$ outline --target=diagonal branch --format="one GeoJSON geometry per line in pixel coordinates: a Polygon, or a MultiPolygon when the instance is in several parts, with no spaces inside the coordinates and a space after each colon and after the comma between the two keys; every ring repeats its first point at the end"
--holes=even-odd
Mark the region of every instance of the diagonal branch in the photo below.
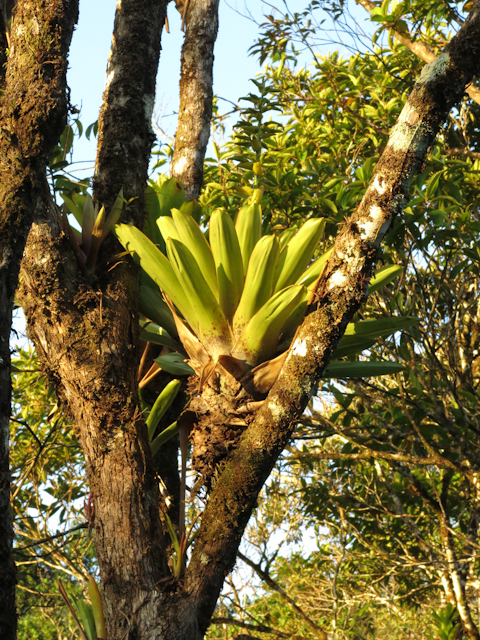
{"type": "Polygon", "coordinates": [[[273,635],[276,637],[288,639],[293,637],[297,640],[306,640],[299,636],[292,633],[283,632],[262,624],[256,624],[256,625],[244,622],[233,618],[223,617],[217,617],[212,619],[212,624],[227,624],[246,629],[250,631],[261,633],[265,633],[273,635]]]}
{"type": "Polygon", "coordinates": [[[261,566],[255,563],[239,551],[237,555],[240,559],[253,569],[257,574],[268,586],[279,594],[285,601],[289,603],[292,607],[307,623],[311,627],[316,630],[321,630],[321,628],[310,618],[304,612],[277,582],[273,580],[267,571],[262,570],[261,566]]]}
{"type": "Polygon", "coordinates": [[[297,422],[315,391],[319,379],[348,324],[366,297],[367,288],[381,240],[407,202],[411,179],[421,170],[425,157],[449,111],[463,96],[465,88],[480,71],[480,1],[477,0],[473,10],[462,28],[438,58],[424,69],[395,126],[369,186],[361,203],[338,237],[317,292],[316,305],[300,329],[280,374],[270,393],[220,473],[203,516],[192,557],[184,580],[198,613],[200,624],[206,625],[226,574],[233,568],[239,543],[262,486],[291,435],[297,422]]]}
{"type": "MultiPolygon", "coordinates": [[[[400,43],[410,50],[422,60],[428,63],[433,62],[436,58],[436,56],[429,47],[420,41],[413,42],[411,39],[401,34],[391,27],[388,22],[383,24],[400,43]]],[[[357,4],[359,4],[367,11],[371,14],[377,7],[371,0],[355,0],[357,4]]],[[[473,86],[469,86],[466,90],[469,96],[480,105],[480,90],[473,86]]]]}

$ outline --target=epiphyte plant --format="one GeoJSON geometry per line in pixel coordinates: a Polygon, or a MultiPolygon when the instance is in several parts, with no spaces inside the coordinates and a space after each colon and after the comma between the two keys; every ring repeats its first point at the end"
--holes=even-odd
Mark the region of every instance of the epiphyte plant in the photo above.
{"type": "MultiPolygon", "coordinates": [[[[237,213],[235,223],[227,210],[217,209],[211,214],[208,230],[204,232],[191,214],[193,203],[182,203],[178,190],[171,190],[171,181],[166,180],[161,207],[151,207],[143,232],[131,225],[117,224],[113,231],[124,247],[140,264],[144,274],[140,295],[140,310],[146,319],[158,323],[151,341],[181,345],[196,376],[196,383],[187,409],[193,429],[193,466],[206,478],[212,477],[218,464],[248,425],[249,415],[238,416],[238,410],[248,397],[257,401],[266,397],[280,370],[330,253],[314,258],[326,224],[322,218],[309,218],[293,235],[290,229],[280,235],[262,234],[261,187],[254,190],[237,213]],[[205,444],[203,424],[208,427],[209,443],[205,444]],[[151,212],[160,210],[163,214],[152,220],[151,212]],[[175,206],[170,207],[173,197],[164,196],[169,192],[175,195],[175,206]]],[[[336,358],[351,356],[369,347],[380,337],[400,330],[414,323],[412,318],[399,317],[351,323],[338,347],[336,358]]],[[[355,362],[338,360],[331,363],[324,373],[325,377],[341,377],[379,375],[403,370],[400,364],[389,362],[355,362]]],[[[399,274],[401,267],[391,266],[380,271],[371,282],[371,291],[381,287],[399,274]]],[[[149,324],[143,325],[142,338],[149,341],[149,324]]]]}

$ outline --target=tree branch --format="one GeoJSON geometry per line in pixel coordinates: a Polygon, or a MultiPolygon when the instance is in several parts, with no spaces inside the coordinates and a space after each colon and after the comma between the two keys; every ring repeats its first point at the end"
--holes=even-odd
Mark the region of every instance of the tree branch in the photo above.
{"type": "Polygon", "coordinates": [[[240,559],[253,569],[257,574],[266,584],[280,595],[283,599],[289,603],[292,607],[307,623],[311,627],[316,630],[321,630],[321,628],[307,616],[304,612],[285,591],[285,590],[272,579],[268,572],[261,569],[260,565],[255,563],[239,551],[237,555],[240,559]]]}
{"type": "Polygon", "coordinates": [[[213,88],[213,52],[218,30],[218,8],[219,0],[196,0],[189,5],[185,36],[181,56],[180,105],[171,172],[184,186],[187,200],[197,199],[203,182],[203,166],[207,144],[209,139],[212,110],[213,88]]]}
{"type": "Polygon", "coordinates": [[[387,146],[378,164],[371,183],[359,207],[338,237],[318,290],[315,307],[300,329],[277,381],[251,424],[244,433],[237,449],[233,451],[219,474],[203,516],[192,557],[185,576],[185,585],[192,598],[202,627],[207,625],[224,578],[234,565],[236,551],[259,492],[316,388],[317,382],[353,315],[365,299],[367,287],[381,240],[407,202],[410,182],[423,165],[425,157],[449,111],[463,96],[465,88],[480,71],[480,5],[477,1],[465,24],[440,56],[424,69],[392,132],[387,146]]]}
{"type": "Polygon", "coordinates": [[[156,79],[160,50],[161,33],[165,20],[167,0],[122,0],[116,11],[111,49],[107,69],[107,80],[98,122],[98,144],[94,182],[94,199],[109,208],[122,187],[127,200],[135,198],[122,218],[123,222],[135,224],[141,228],[144,214],[144,192],[147,179],[151,147],[155,139],[152,129],[152,119],[155,97],[156,79]]]}
{"type": "MultiPolygon", "coordinates": [[[[280,638],[292,638],[294,634],[280,631],[268,626],[260,624],[255,625],[227,617],[218,617],[216,618],[212,618],[211,623],[214,624],[228,624],[249,630],[250,631],[261,633],[267,633],[280,638]]],[[[295,635],[296,640],[306,640],[299,636],[295,635]]]]}
{"type": "MultiPolygon", "coordinates": [[[[300,460],[367,460],[380,459],[388,461],[396,461],[405,463],[411,465],[435,465],[440,468],[450,468],[458,471],[458,465],[453,464],[447,459],[439,457],[418,457],[414,455],[389,453],[390,452],[380,451],[369,449],[369,450],[356,453],[344,453],[333,451],[329,451],[314,453],[308,453],[297,451],[292,452],[291,459],[300,460]]],[[[465,472],[468,472],[468,468],[465,468],[465,472]]],[[[353,440],[352,444],[357,444],[353,440]]]]}
{"type": "Polygon", "coordinates": [[[25,550],[54,540],[65,536],[76,531],[88,528],[88,523],[82,523],[63,532],[43,538],[37,541],[21,547],[15,547],[14,550],[15,553],[20,552],[25,550]]]}
{"type": "MultiPolygon", "coordinates": [[[[401,34],[389,26],[389,23],[384,23],[384,25],[398,41],[425,62],[429,63],[434,61],[436,57],[429,47],[420,41],[411,42],[412,40],[401,34]]],[[[357,4],[359,4],[367,11],[371,14],[377,7],[371,0],[355,0],[357,4]]],[[[480,90],[473,86],[469,86],[466,91],[471,98],[480,105],[480,90]]]]}
{"type": "Polygon", "coordinates": [[[475,159],[480,159],[480,152],[476,152],[466,148],[451,148],[443,150],[442,153],[448,156],[460,156],[469,157],[475,159]]]}

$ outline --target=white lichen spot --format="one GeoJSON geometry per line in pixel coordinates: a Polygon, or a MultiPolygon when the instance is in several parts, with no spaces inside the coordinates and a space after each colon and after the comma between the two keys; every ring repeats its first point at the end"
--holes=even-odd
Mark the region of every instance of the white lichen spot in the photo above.
{"type": "Polygon", "coordinates": [[[423,68],[418,82],[423,83],[433,81],[439,76],[443,74],[450,61],[450,56],[448,52],[444,52],[438,56],[435,60],[428,64],[423,68]]]}
{"type": "Polygon", "coordinates": [[[114,78],[115,74],[115,68],[113,64],[109,64],[107,68],[106,83],[106,89],[108,89],[112,82],[114,78]]]}
{"type": "Polygon", "coordinates": [[[328,290],[330,290],[334,288],[335,287],[343,287],[345,286],[347,282],[347,278],[345,274],[340,270],[337,270],[330,278],[329,284],[328,286],[328,290]]]}
{"type": "Polygon", "coordinates": [[[307,343],[305,339],[303,340],[298,339],[294,342],[292,350],[292,355],[297,355],[304,358],[307,353],[307,343]]]}
{"type": "Polygon", "coordinates": [[[112,43],[108,58],[107,64],[106,85],[106,89],[108,89],[114,78],[116,70],[116,66],[113,61],[114,57],[114,53],[116,46],[115,36],[113,35],[112,39],[112,43]]]}
{"type": "Polygon", "coordinates": [[[398,119],[397,123],[394,127],[390,136],[388,146],[392,148],[395,151],[407,151],[418,127],[409,125],[408,123],[411,116],[416,111],[413,106],[407,102],[404,107],[398,119]]]}
{"type": "Polygon", "coordinates": [[[377,205],[373,205],[370,209],[369,216],[364,222],[357,223],[357,227],[361,230],[361,239],[373,242],[375,241],[384,216],[382,209],[377,205]]]}
{"type": "Polygon", "coordinates": [[[200,560],[201,564],[206,565],[208,565],[210,561],[208,557],[205,553],[202,553],[200,557],[200,560]]]}
{"type": "Polygon", "coordinates": [[[284,412],[282,406],[278,404],[274,401],[270,401],[268,404],[268,407],[271,413],[274,420],[278,420],[282,418],[284,412]]]}
{"type": "Polygon", "coordinates": [[[173,172],[177,175],[182,174],[185,169],[187,164],[187,160],[186,156],[182,155],[172,167],[173,172]]]}
{"type": "Polygon", "coordinates": [[[383,183],[383,180],[381,184],[379,175],[376,175],[374,180],[371,186],[371,188],[376,190],[379,195],[383,195],[388,187],[383,183]]]}
{"type": "Polygon", "coordinates": [[[152,95],[148,94],[143,97],[145,115],[147,123],[151,123],[153,114],[154,105],[155,97],[152,95]]]}

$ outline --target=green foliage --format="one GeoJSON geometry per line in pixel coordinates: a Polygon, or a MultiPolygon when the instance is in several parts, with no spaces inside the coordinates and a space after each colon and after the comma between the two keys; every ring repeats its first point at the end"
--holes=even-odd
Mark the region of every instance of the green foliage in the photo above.
{"type": "MultiPolygon", "coordinates": [[[[371,354],[402,363],[406,372],[385,380],[323,384],[323,412],[314,404],[308,417],[304,417],[288,456],[291,465],[274,492],[285,508],[294,503],[293,496],[298,490],[305,501],[282,516],[287,521],[308,516],[303,525],[315,527],[319,550],[302,556],[280,555],[254,544],[254,551],[284,590],[315,619],[321,606],[339,638],[388,638],[423,637],[431,630],[430,611],[437,608],[446,581],[456,579],[450,558],[458,559],[461,575],[466,579],[465,604],[478,625],[475,577],[478,572],[476,512],[478,463],[475,456],[478,429],[479,339],[478,298],[479,254],[476,247],[478,234],[478,105],[466,101],[452,115],[431,152],[422,173],[414,180],[404,225],[394,227],[387,237],[383,258],[386,265],[400,263],[404,274],[394,286],[379,286],[359,317],[413,316],[419,320],[401,334],[370,344],[371,354]],[[299,480],[292,492],[282,495],[281,488],[292,474],[299,480]],[[305,592],[295,590],[295,580],[303,583],[305,592]],[[474,152],[460,157],[458,147],[474,152]]],[[[295,33],[304,44],[315,28],[289,11],[271,18],[255,52],[272,61],[258,84],[273,89],[264,96],[279,107],[273,115],[283,130],[262,144],[262,172],[257,181],[265,188],[263,207],[273,226],[283,229],[310,212],[327,216],[326,243],[335,235],[335,226],[355,208],[369,181],[388,134],[423,63],[397,44],[343,60],[336,54],[317,58],[308,69],[295,70],[296,53],[289,53],[289,36],[295,33]]],[[[237,202],[236,187],[244,179],[253,181],[254,151],[245,138],[229,141],[208,164],[204,203],[210,206],[237,202]],[[239,161],[243,152],[252,167],[239,161]]],[[[445,28],[445,17],[455,15],[455,8],[442,3],[384,4],[376,10],[381,22],[400,30],[413,29],[432,46],[445,28]]],[[[267,624],[269,613],[281,610],[278,622],[270,617],[271,626],[281,630],[289,618],[292,631],[310,637],[308,628],[294,612],[290,603],[264,582],[263,591],[240,607],[241,597],[223,603],[229,616],[246,620],[262,611],[255,621],[267,624]]],[[[447,633],[459,631],[455,620],[447,633]]],[[[261,535],[273,536],[274,528],[261,535]]]]}
{"type": "MultiPolygon", "coordinates": [[[[480,254],[475,240],[480,229],[477,195],[480,160],[451,152],[455,147],[479,152],[478,106],[465,101],[451,117],[427,159],[423,173],[414,180],[404,223],[390,231],[382,258],[387,272],[401,277],[373,282],[371,305],[352,322],[337,352],[345,379],[355,366],[400,363],[405,372],[379,381],[325,382],[322,413],[316,400],[300,423],[294,440],[262,495],[247,538],[260,565],[316,625],[328,627],[339,638],[373,638],[392,640],[425,636],[452,566],[451,556],[458,560],[467,606],[473,612],[479,610],[474,580],[479,570],[477,523],[478,519],[478,385],[480,381],[478,287],[480,254]],[[288,521],[287,544],[298,544],[308,523],[316,535],[315,549],[301,552],[270,550],[272,537],[288,521]],[[379,323],[371,336],[366,330],[370,321],[379,323]],[[364,351],[358,364],[350,361],[364,351]]],[[[385,0],[373,13],[378,46],[345,59],[335,53],[313,57],[309,68],[296,69],[299,48],[310,48],[322,26],[313,18],[323,6],[329,8],[340,24],[342,4],[311,2],[304,11],[269,15],[253,51],[268,65],[245,100],[233,137],[224,146],[214,145],[215,157],[207,161],[201,204],[185,203],[181,185],[162,176],[148,184],[145,232],[166,262],[167,246],[156,220],[171,216],[172,208],[189,215],[204,229],[220,207],[232,221],[247,199],[262,192],[263,236],[275,236],[281,250],[307,217],[326,220],[324,237],[313,257],[319,269],[339,226],[362,198],[391,129],[424,63],[391,40],[388,48],[379,43],[387,28],[413,33],[437,51],[460,7],[437,0],[395,4],[385,0]]],[[[69,573],[72,589],[80,597],[79,581],[94,562],[88,538],[82,528],[52,541],[40,542],[52,534],[52,516],[61,530],[86,523],[77,501],[85,495],[83,458],[68,421],[57,406],[52,390],[45,387],[33,355],[20,351],[14,382],[12,437],[21,639],[73,637],[66,613],[60,609],[54,580],[69,573]]],[[[234,583],[218,614],[309,638],[317,632],[280,592],[267,583],[252,592],[250,581],[247,596],[241,599],[234,583]]],[[[139,299],[143,317],[141,340],[166,349],[155,359],[165,373],[181,376],[191,373],[174,320],[156,282],[144,275],[139,299]]],[[[68,172],[74,129],[69,125],[51,159],[51,191],[61,194],[73,214],[82,214],[89,181],[76,181],[68,172]]],[[[152,408],[151,433],[163,442],[177,430],[162,402],[161,390],[169,380],[167,374],[146,408],[159,396],[159,421],[152,408]]],[[[459,631],[455,609],[449,607],[434,614],[438,637],[455,638],[459,631]]],[[[172,528],[177,576],[183,571],[185,550],[172,528]]],[[[231,623],[226,630],[212,626],[209,637],[230,637],[243,629],[231,623]]],[[[219,291],[218,304],[230,322],[235,308],[219,291]]],[[[170,256],[182,263],[181,249],[171,241],[170,256]]],[[[303,286],[308,287],[319,276],[311,266],[303,286]]],[[[245,235],[242,256],[252,257],[253,246],[245,248],[252,233],[245,235]]],[[[157,168],[171,158],[171,149],[160,153],[157,168]]],[[[76,135],[82,135],[81,122],[75,122],[76,135]]],[[[223,257],[213,263],[227,265],[223,257]]],[[[255,636],[272,637],[257,630],[255,636]]]]}
{"type": "Polygon", "coordinates": [[[94,560],[90,541],[87,537],[82,501],[86,494],[83,454],[73,432],[72,426],[59,407],[52,388],[46,384],[34,352],[19,349],[13,359],[14,373],[12,378],[13,412],[11,423],[11,462],[15,541],[15,554],[18,576],[17,604],[19,613],[19,639],[51,640],[61,634],[65,637],[72,637],[69,620],[62,610],[56,582],[61,575],[72,580],[73,589],[77,589],[75,580],[82,580],[85,569],[91,568],[94,560]]]}
{"type": "Polygon", "coordinates": [[[459,616],[458,612],[454,606],[449,603],[444,608],[432,613],[432,617],[437,628],[435,636],[433,636],[439,640],[455,640],[459,637],[461,630],[461,624],[458,622],[459,616]]]}

